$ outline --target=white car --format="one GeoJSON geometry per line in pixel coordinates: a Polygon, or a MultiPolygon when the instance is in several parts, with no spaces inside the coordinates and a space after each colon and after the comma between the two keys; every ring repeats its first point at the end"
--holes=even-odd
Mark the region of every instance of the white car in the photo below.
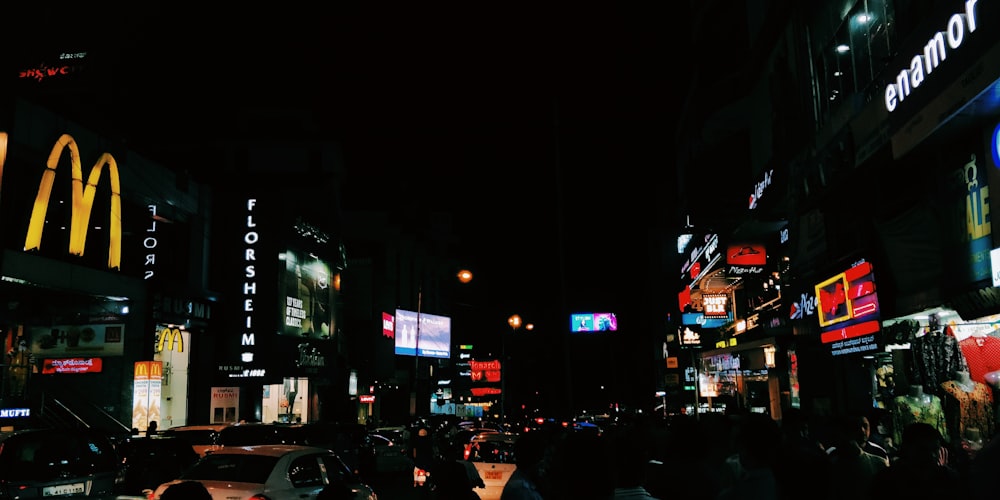
{"type": "Polygon", "coordinates": [[[479,488],[475,490],[482,500],[499,500],[504,487],[516,469],[514,450],[514,444],[518,435],[510,433],[494,433],[481,436],[472,442],[471,452],[466,458],[475,465],[486,486],[484,490],[479,488]]]}
{"type": "Polygon", "coordinates": [[[370,486],[361,482],[332,450],[318,447],[297,445],[257,445],[247,446],[224,447],[200,459],[177,479],[160,485],[154,492],[152,498],[157,500],[171,484],[187,480],[199,482],[207,488],[214,500],[265,498],[272,500],[298,500],[304,498],[314,498],[328,483],[343,480],[350,486],[357,500],[377,500],[377,496],[370,486]]]}

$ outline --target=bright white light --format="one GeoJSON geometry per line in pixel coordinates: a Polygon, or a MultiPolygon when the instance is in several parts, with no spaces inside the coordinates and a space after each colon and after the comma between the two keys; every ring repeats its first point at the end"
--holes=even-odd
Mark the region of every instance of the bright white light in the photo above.
{"type": "Polygon", "coordinates": [[[870,21],[872,20],[872,16],[866,13],[862,13],[858,15],[857,14],[856,19],[859,24],[866,24],[870,21]]]}
{"type": "Polygon", "coordinates": [[[851,48],[847,45],[845,44],[841,44],[836,47],[836,51],[839,53],[844,53],[848,52],[851,48]]]}

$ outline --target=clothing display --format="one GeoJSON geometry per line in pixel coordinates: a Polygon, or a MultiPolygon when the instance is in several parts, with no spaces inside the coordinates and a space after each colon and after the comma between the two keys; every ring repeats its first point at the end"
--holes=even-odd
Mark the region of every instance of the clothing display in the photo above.
{"type": "Polygon", "coordinates": [[[909,424],[917,422],[927,423],[936,428],[945,441],[949,441],[949,437],[944,410],[940,398],[932,394],[924,393],[922,386],[912,386],[909,395],[894,397],[892,413],[893,429],[893,443],[901,443],[904,428],[909,424]]]}
{"type": "Polygon", "coordinates": [[[1000,370],[1000,339],[991,335],[972,335],[959,341],[959,346],[967,364],[971,379],[978,382],[986,382],[985,375],[990,372],[1000,370]]]}
{"type": "Polygon", "coordinates": [[[921,384],[929,393],[940,393],[940,384],[951,378],[952,374],[958,371],[968,371],[965,357],[956,338],[945,333],[943,328],[938,327],[912,341],[910,352],[912,358],[910,363],[911,371],[910,375],[910,384],[921,384]]]}
{"type": "Polygon", "coordinates": [[[943,401],[947,420],[950,440],[954,442],[959,440],[965,435],[968,428],[976,428],[987,436],[993,436],[995,424],[992,394],[992,390],[984,384],[970,380],[968,372],[960,372],[960,379],[947,381],[942,384],[942,388],[945,394],[943,401]]]}

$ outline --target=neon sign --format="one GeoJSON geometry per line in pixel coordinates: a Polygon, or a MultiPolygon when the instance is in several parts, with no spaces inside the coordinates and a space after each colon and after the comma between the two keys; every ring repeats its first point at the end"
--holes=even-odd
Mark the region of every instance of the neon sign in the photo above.
{"type": "Polygon", "coordinates": [[[903,68],[896,77],[895,82],[888,85],[885,90],[884,101],[886,108],[890,113],[894,111],[900,103],[922,84],[926,78],[947,58],[945,43],[947,41],[948,48],[954,50],[959,48],[965,39],[966,29],[970,35],[977,30],[976,5],[978,0],[966,0],[965,5],[965,13],[955,13],[949,18],[945,31],[939,31],[932,36],[924,47],[923,54],[917,54],[911,59],[909,68],[903,68]]]}

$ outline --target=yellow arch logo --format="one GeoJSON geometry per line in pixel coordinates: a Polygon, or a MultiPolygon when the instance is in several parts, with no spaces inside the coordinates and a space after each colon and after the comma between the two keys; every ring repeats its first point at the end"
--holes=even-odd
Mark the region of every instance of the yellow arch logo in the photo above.
{"type": "Polygon", "coordinates": [[[176,345],[176,352],[184,352],[183,337],[181,330],[174,328],[164,328],[160,331],[157,346],[157,352],[162,352],[164,349],[165,342],[167,351],[173,350],[176,345]]]}
{"type": "MultiPolygon", "coordinates": [[[[97,187],[103,167],[107,164],[111,185],[111,206],[109,228],[108,268],[120,270],[122,229],[121,228],[121,204],[119,172],[116,161],[110,153],[103,153],[90,171],[86,185],[84,185],[79,149],[73,137],[64,133],[55,144],[50,154],[42,176],[32,211],[24,247],[25,251],[37,250],[40,246],[49,201],[57,167],[64,151],[69,150],[70,156],[72,183],[72,209],[69,248],[70,255],[83,256],[89,222],[97,187]]],[[[0,138],[0,176],[5,162],[8,137],[5,132],[0,138]]]]}

